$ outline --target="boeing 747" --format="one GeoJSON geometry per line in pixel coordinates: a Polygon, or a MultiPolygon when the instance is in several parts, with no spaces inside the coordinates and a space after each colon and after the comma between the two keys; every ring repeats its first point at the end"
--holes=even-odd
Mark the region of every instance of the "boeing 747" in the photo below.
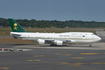
{"type": "Polygon", "coordinates": [[[51,46],[54,45],[63,45],[65,43],[71,44],[72,43],[89,43],[91,48],[91,43],[97,42],[101,40],[101,38],[93,33],[89,32],[71,32],[57,33],[40,33],[38,32],[34,33],[30,32],[26,32],[16,21],[12,19],[8,19],[11,27],[12,28],[12,32],[10,32],[10,35],[17,39],[27,40],[31,40],[36,42],[40,44],[50,44],[51,46]]]}

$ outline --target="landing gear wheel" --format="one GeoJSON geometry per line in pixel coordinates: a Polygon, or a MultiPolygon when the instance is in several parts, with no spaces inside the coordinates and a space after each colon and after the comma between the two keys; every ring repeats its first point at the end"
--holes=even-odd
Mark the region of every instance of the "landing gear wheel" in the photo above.
{"type": "Polygon", "coordinates": [[[88,46],[92,47],[91,44],[88,46]]]}
{"type": "Polygon", "coordinates": [[[55,44],[50,44],[50,46],[58,46],[55,44]]]}

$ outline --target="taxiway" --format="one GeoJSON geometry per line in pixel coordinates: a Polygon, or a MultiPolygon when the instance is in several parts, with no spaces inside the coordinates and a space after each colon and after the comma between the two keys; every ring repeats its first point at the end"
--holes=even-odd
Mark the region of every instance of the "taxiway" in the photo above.
{"type": "Polygon", "coordinates": [[[69,69],[74,70],[104,70],[105,66],[105,43],[96,43],[92,44],[92,47],[90,47],[87,45],[83,45],[61,46],[62,47],[58,46],[59,47],[52,46],[52,47],[48,45],[37,45],[29,44],[31,45],[19,44],[0,44],[0,46],[1,48],[6,47],[4,48],[26,49],[32,49],[29,51],[23,51],[13,52],[15,51],[9,52],[0,52],[0,70],[30,70],[28,69],[33,70],[71,70],[69,69]]]}

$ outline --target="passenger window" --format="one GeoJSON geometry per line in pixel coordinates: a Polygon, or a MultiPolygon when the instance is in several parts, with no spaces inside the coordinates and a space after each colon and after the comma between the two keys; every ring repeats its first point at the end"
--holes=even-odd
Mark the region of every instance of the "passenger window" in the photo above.
{"type": "Polygon", "coordinates": [[[83,37],[85,37],[84,34],[83,37]]]}

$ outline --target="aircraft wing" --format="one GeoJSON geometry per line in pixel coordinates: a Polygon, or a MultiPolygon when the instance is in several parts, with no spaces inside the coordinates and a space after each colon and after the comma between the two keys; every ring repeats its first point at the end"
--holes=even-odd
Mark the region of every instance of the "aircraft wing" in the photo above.
{"type": "Polygon", "coordinates": [[[62,44],[66,42],[66,40],[53,39],[40,39],[28,38],[21,38],[24,40],[31,40],[39,43],[40,44],[52,44],[56,45],[54,44],[59,45],[64,45],[62,44]]]}

